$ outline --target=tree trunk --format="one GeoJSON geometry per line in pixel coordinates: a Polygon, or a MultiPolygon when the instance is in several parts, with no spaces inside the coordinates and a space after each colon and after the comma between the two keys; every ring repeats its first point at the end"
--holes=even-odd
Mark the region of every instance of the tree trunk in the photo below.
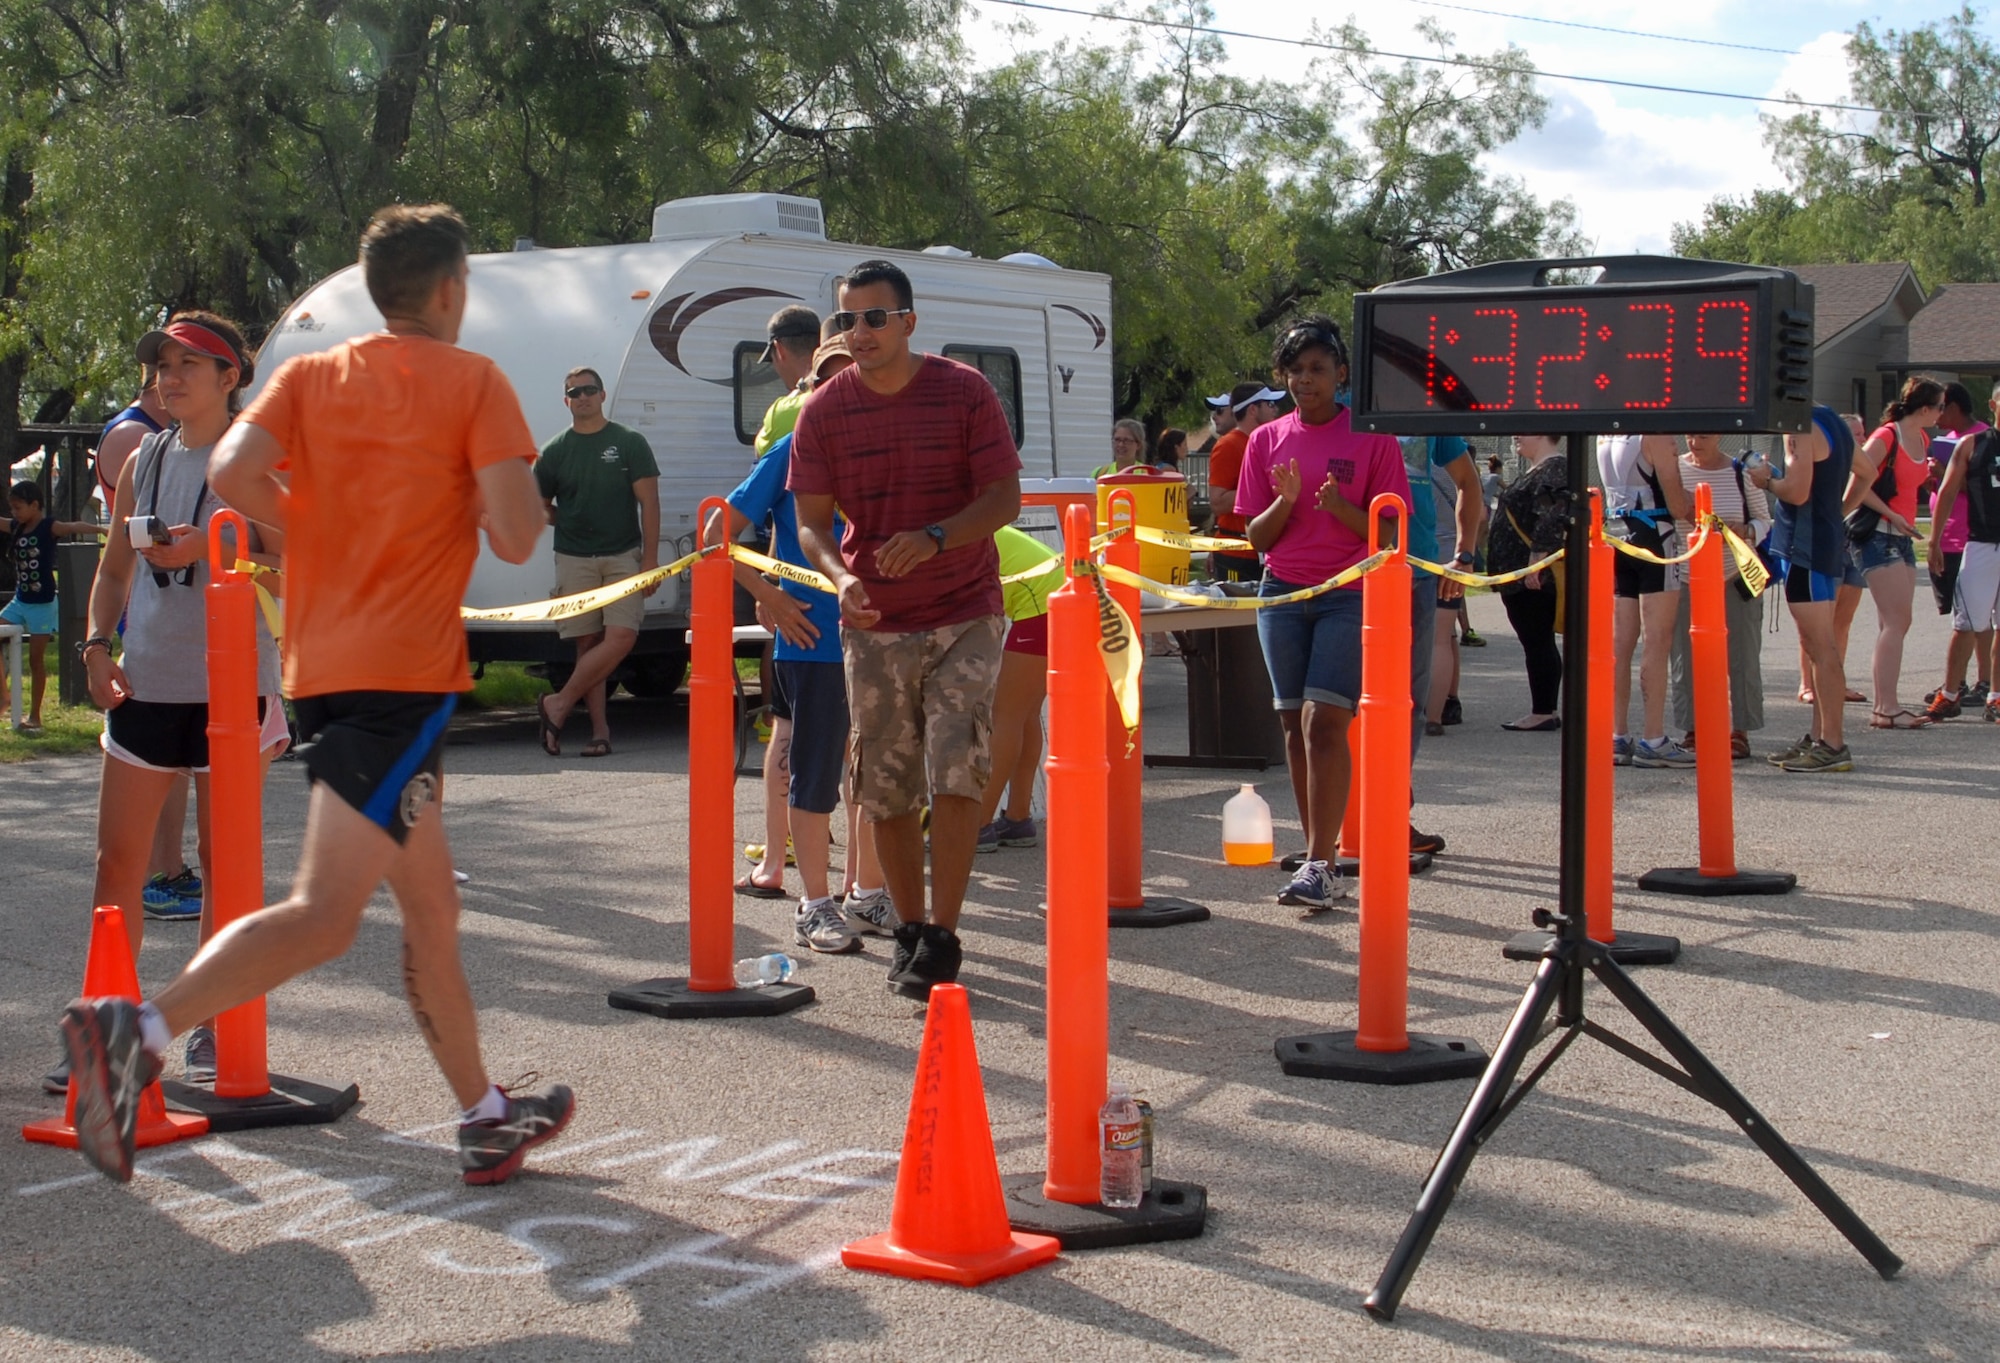
{"type": "MultiPolygon", "coordinates": [[[[25,148],[17,147],[9,154],[0,175],[0,306],[11,307],[20,296],[22,281],[22,260],[27,238],[27,207],[34,183],[25,148]]],[[[21,454],[19,429],[21,392],[28,358],[25,348],[0,359],[0,468],[10,467],[21,454]]]]}

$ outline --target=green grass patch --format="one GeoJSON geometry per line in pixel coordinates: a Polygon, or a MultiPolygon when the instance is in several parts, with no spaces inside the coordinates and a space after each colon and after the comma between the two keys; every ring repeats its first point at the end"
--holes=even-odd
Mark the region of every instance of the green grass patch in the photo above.
{"type": "MultiPolygon", "coordinates": [[[[24,762],[35,757],[76,754],[96,749],[103,726],[103,716],[91,706],[66,707],[49,700],[43,710],[44,727],[40,735],[25,735],[8,726],[0,725],[0,764],[24,762]]],[[[51,692],[55,686],[51,677],[51,692]]]]}
{"type": "Polygon", "coordinates": [[[553,689],[546,680],[528,674],[524,665],[511,663],[493,663],[487,665],[483,675],[466,698],[465,703],[472,708],[523,708],[532,706],[539,697],[551,693],[553,689]]]}

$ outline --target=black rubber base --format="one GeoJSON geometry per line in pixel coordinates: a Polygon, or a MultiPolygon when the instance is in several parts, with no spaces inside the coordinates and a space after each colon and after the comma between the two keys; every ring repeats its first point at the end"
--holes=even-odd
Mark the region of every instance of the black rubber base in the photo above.
{"type": "Polygon", "coordinates": [[[1205,1229],[1207,1198],[1204,1186],[1157,1178],[1137,1208],[1111,1208],[1098,1204],[1070,1204],[1049,1199],[1043,1195],[1044,1176],[1038,1173],[1002,1179],[1011,1230],[1056,1237],[1064,1250],[1106,1248],[1200,1237],[1205,1229]]]}
{"type": "Polygon", "coordinates": [[[1475,1041],[1461,1037],[1409,1034],[1409,1049],[1398,1052],[1365,1051],[1356,1047],[1356,1031],[1343,1031],[1279,1038],[1274,1049],[1282,1070],[1286,1075],[1385,1085],[1403,1085],[1479,1077],[1485,1070],[1489,1059],[1475,1041]]]}
{"type": "Polygon", "coordinates": [[[767,985],[752,989],[737,988],[720,992],[694,991],[685,978],[656,978],[611,991],[607,1001],[612,1008],[644,1012],[667,1019],[749,1017],[770,1017],[790,1011],[813,1001],[816,995],[810,986],[787,983],[767,985]]]}
{"type": "Polygon", "coordinates": [[[1186,900],[1172,897],[1147,896],[1139,906],[1128,908],[1113,907],[1109,911],[1109,924],[1115,928],[1155,928],[1209,921],[1213,915],[1206,906],[1186,900]]]}
{"type": "Polygon", "coordinates": [[[1695,867],[1654,869],[1640,876],[1636,885],[1643,890],[1694,897],[1714,897],[1748,895],[1776,895],[1788,893],[1796,886],[1797,877],[1791,873],[1768,871],[1741,871],[1729,876],[1705,876],[1695,867]]]}
{"type": "Polygon", "coordinates": [[[212,1088],[171,1080],[160,1081],[167,1108],[206,1116],[210,1132],[228,1132],[261,1128],[332,1123],[356,1105],[360,1096],[356,1084],[338,1089],[282,1075],[269,1074],[270,1092],[251,1098],[217,1097],[212,1088]]]}
{"type": "MultiPolygon", "coordinates": [[[[1622,966],[1673,964],[1681,955],[1681,941],[1677,938],[1665,935],[1620,931],[1608,948],[1608,955],[1622,966]]],[[[1548,932],[1537,929],[1517,934],[1502,948],[1505,959],[1526,961],[1539,960],[1553,936],[1548,932]]]]}
{"type": "MultiPolygon", "coordinates": [[[[1358,877],[1360,870],[1360,860],[1354,857],[1341,856],[1336,858],[1335,869],[1344,877],[1358,877]]],[[[1427,851],[1411,853],[1409,859],[1410,872],[1414,874],[1427,870],[1433,863],[1435,854],[1427,851]]],[[[1280,860],[1280,867],[1287,872],[1296,872],[1303,863],[1306,855],[1302,852],[1288,855],[1280,860]]]]}

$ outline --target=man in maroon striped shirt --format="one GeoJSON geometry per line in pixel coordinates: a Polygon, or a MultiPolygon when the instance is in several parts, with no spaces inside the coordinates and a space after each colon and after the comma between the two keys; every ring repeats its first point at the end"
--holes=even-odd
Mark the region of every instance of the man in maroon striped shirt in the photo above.
{"type": "Polygon", "coordinates": [[[991,383],[974,368],[910,350],[916,318],[910,281],[895,264],[869,260],[842,280],[834,325],[847,336],[855,364],[816,390],[795,429],[790,474],[803,552],[840,590],[843,652],[854,732],[849,775],[873,835],[898,919],[889,988],[908,997],[927,998],[933,984],[955,982],[962,957],[956,929],[975,851],[981,796],[990,775],[990,712],[1005,626],[994,533],[1019,515],[1021,462],[991,383]],[[922,809],[930,803],[931,903],[926,923],[922,809]],[[832,529],[836,503],[847,524],[838,543],[832,529]]]}

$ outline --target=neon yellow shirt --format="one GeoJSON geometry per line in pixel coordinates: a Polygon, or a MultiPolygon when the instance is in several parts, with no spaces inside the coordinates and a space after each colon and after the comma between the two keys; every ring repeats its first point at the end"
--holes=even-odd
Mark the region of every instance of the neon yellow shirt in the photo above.
{"type": "MultiPolygon", "coordinates": [[[[1007,525],[996,532],[995,540],[999,555],[999,575],[1004,578],[1036,567],[1059,557],[1058,552],[1018,529],[1007,525]]],[[[1049,595],[1065,581],[1061,572],[1051,572],[1022,582],[1007,583],[1003,586],[1004,610],[1011,623],[1047,614],[1049,595]]]]}

